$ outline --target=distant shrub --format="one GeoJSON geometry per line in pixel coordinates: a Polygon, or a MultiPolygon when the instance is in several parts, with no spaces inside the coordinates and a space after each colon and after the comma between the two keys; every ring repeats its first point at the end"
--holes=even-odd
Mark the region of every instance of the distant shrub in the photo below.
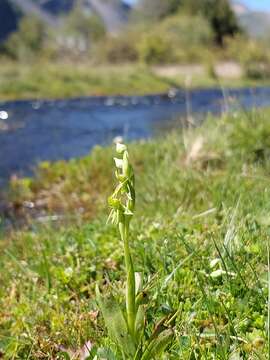
{"type": "Polygon", "coordinates": [[[138,61],[139,57],[138,50],[136,46],[136,42],[132,35],[128,34],[115,37],[109,37],[104,41],[97,46],[96,51],[96,55],[99,60],[115,64],[117,63],[134,62],[138,61]]]}
{"type": "Polygon", "coordinates": [[[70,14],[64,18],[61,28],[51,32],[52,43],[55,44],[56,52],[58,58],[62,58],[79,61],[83,58],[88,58],[90,53],[94,51],[97,43],[105,38],[106,30],[103,23],[99,17],[95,15],[84,12],[78,5],[70,14]]]}
{"type": "Polygon", "coordinates": [[[234,38],[226,38],[224,50],[222,53],[222,56],[229,60],[235,60],[239,62],[244,66],[250,63],[267,62],[270,57],[270,52],[268,49],[269,47],[262,42],[258,40],[251,39],[246,36],[242,35],[243,36],[238,36],[234,38]]]}
{"type": "Polygon", "coordinates": [[[192,46],[212,44],[214,37],[212,30],[207,20],[199,15],[195,16],[183,15],[178,15],[168,18],[162,23],[161,28],[161,32],[167,33],[174,42],[177,45],[181,44],[183,46],[192,46]]]}
{"type": "Polygon", "coordinates": [[[140,60],[144,63],[151,65],[156,64],[207,62],[211,56],[211,49],[213,48],[214,38],[213,32],[209,23],[204,17],[198,15],[193,16],[182,14],[178,14],[167,18],[159,23],[153,23],[149,26],[131,25],[129,29],[116,37],[108,36],[96,47],[93,53],[98,59],[110,63],[133,62],[140,60]]]}
{"type": "Polygon", "coordinates": [[[146,35],[143,39],[139,46],[140,57],[142,61],[148,64],[160,64],[173,62],[174,58],[174,54],[173,47],[169,39],[165,36],[160,35],[152,33],[153,34],[146,35]]]}
{"type": "MultiPolygon", "coordinates": [[[[190,16],[198,15],[206,21],[211,29],[212,29],[213,39],[217,45],[222,46],[225,38],[234,36],[241,32],[236,15],[231,6],[230,0],[139,0],[135,11],[138,18],[142,21],[159,21],[179,12],[186,13],[190,16]]],[[[201,32],[201,28],[194,25],[191,29],[191,34],[198,34],[201,32]]]]}
{"type": "Polygon", "coordinates": [[[245,73],[248,78],[256,80],[270,79],[270,62],[264,62],[259,63],[255,62],[251,62],[245,65],[245,73]]]}
{"type": "Polygon", "coordinates": [[[213,42],[213,34],[209,24],[205,19],[199,16],[177,15],[168,18],[161,23],[157,25],[150,32],[143,36],[141,41],[138,46],[141,60],[148,64],[177,63],[202,61],[201,60],[210,55],[207,45],[211,46],[213,42]],[[194,29],[201,29],[198,31],[194,31],[194,29]]]}
{"type": "Polygon", "coordinates": [[[265,79],[270,79],[270,54],[269,47],[262,41],[258,40],[250,39],[244,36],[240,36],[232,40],[227,39],[226,44],[225,57],[237,61],[242,65],[245,72],[246,77],[256,80],[265,79]]]}
{"type": "Polygon", "coordinates": [[[95,42],[105,37],[106,31],[105,27],[102,21],[98,16],[86,14],[78,7],[74,7],[76,8],[68,15],[64,24],[63,33],[67,36],[79,36],[87,43],[95,42]]]}
{"type": "Polygon", "coordinates": [[[26,60],[39,53],[42,51],[46,38],[46,28],[43,22],[34,17],[25,17],[20,22],[18,31],[10,35],[10,36],[4,45],[5,51],[9,56],[15,59],[26,60]]]}

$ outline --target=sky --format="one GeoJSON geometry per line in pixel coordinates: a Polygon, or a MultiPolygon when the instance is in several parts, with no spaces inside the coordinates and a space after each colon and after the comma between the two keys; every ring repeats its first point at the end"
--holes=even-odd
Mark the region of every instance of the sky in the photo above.
{"type": "Polygon", "coordinates": [[[251,9],[258,10],[265,10],[269,11],[270,9],[270,1],[268,0],[244,0],[243,3],[244,3],[250,7],[251,9]]]}
{"type": "MultiPolygon", "coordinates": [[[[270,11],[270,0],[244,0],[240,1],[242,2],[252,9],[253,10],[259,10],[266,11],[270,11]]],[[[132,4],[136,3],[137,0],[124,0],[128,3],[132,4]]],[[[165,1],[167,0],[163,0],[165,1]]]]}

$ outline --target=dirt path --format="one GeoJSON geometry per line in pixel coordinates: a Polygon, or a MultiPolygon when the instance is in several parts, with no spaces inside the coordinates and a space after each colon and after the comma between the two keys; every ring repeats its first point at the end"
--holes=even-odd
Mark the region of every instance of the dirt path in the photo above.
{"type": "MultiPolygon", "coordinates": [[[[152,69],[155,74],[161,77],[165,77],[172,79],[178,77],[193,77],[198,76],[200,77],[209,76],[209,69],[207,66],[200,64],[194,64],[192,65],[189,64],[185,65],[176,65],[154,66],[152,69]]],[[[221,62],[216,64],[213,69],[214,73],[218,78],[233,79],[241,79],[243,76],[243,69],[239,63],[233,62],[221,62]]]]}

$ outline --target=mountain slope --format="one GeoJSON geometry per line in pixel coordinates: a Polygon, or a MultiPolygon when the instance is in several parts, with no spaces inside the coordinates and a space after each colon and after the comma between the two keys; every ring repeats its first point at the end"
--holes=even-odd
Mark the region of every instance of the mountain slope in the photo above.
{"type": "Polygon", "coordinates": [[[246,5],[239,1],[233,1],[232,0],[231,5],[234,11],[237,16],[240,16],[251,11],[249,9],[246,5]]]}
{"type": "Polygon", "coordinates": [[[123,5],[122,1],[114,0],[109,1],[91,0],[87,0],[88,4],[93,11],[102,19],[108,32],[114,33],[119,31],[123,25],[127,22],[128,18],[128,13],[129,11],[127,7],[123,5]]]}
{"type": "Polygon", "coordinates": [[[17,24],[19,16],[18,12],[15,9],[7,0],[1,0],[0,3],[0,42],[4,40],[9,34],[17,29],[17,24]]]}
{"type": "Polygon", "coordinates": [[[55,16],[58,16],[68,12],[71,11],[75,4],[75,0],[39,0],[39,3],[43,10],[55,16]]]}
{"type": "Polygon", "coordinates": [[[31,0],[9,0],[9,4],[10,2],[12,4],[24,14],[28,15],[29,14],[33,15],[37,17],[46,23],[50,26],[56,26],[57,24],[57,18],[51,14],[50,14],[35,2],[31,0]]]}
{"type": "Polygon", "coordinates": [[[268,35],[270,38],[270,13],[258,12],[249,12],[239,16],[239,21],[242,26],[251,36],[256,37],[264,37],[268,35]]]}
{"type": "Polygon", "coordinates": [[[270,12],[254,11],[250,10],[247,6],[240,1],[232,1],[232,6],[236,14],[243,29],[247,31],[250,36],[255,37],[259,37],[270,36],[270,12]]]}
{"type": "Polygon", "coordinates": [[[130,7],[121,0],[41,0],[0,0],[0,42],[5,40],[9,34],[17,29],[18,21],[20,16],[29,15],[34,15],[51,27],[55,27],[59,25],[60,21],[59,16],[69,13],[77,2],[78,1],[79,6],[99,16],[102,20],[108,32],[114,33],[119,31],[128,20],[128,18],[130,7]]]}

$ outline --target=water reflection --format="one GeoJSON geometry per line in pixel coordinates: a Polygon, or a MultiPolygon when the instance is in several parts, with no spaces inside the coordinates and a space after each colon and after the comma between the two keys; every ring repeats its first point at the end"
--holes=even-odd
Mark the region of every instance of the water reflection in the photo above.
{"type": "Polygon", "coordinates": [[[5,111],[0,111],[0,119],[3,120],[7,120],[9,116],[7,112],[5,111]]]}

